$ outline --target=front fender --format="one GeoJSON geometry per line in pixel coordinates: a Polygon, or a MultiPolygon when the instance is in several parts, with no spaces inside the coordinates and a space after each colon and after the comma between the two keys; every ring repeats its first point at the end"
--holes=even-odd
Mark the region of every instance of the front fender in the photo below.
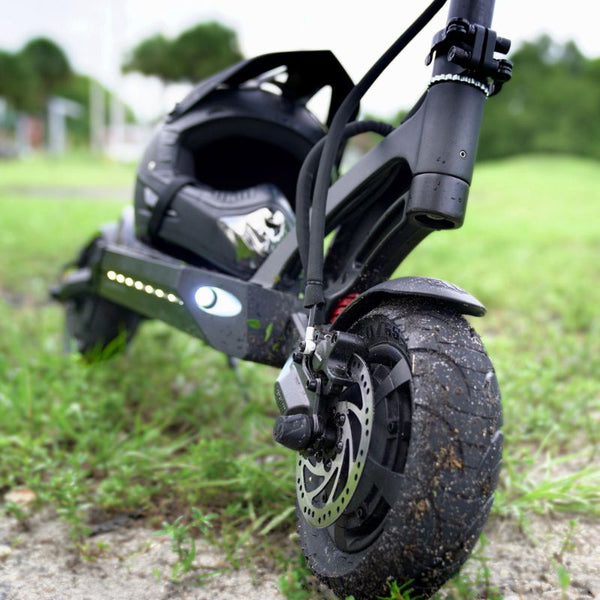
{"type": "Polygon", "coordinates": [[[473,296],[459,287],[442,280],[425,277],[412,276],[394,279],[383,282],[369,289],[356,298],[339,316],[333,324],[333,328],[343,330],[386,298],[395,297],[421,297],[430,298],[452,307],[462,314],[477,316],[482,316],[486,313],[486,309],[482,303],[473,296]]]}

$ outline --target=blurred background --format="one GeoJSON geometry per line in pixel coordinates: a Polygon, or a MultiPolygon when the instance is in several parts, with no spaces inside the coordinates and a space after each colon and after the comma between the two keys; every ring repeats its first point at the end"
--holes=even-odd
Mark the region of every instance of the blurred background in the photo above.
{"type": "MultiPolygon", "coordinates": [[[[118,159],[136,160],[153,124],[201,78],[244,57],[281,50],[332,48],[355,81],[417,15],[423,3],[411,3],[409,7],[376,0],[349,10],[341,2],[321,3],[314,0],[284,6],[265,0],[250,3],[234,0],[201,3],[184,0],[168,5],[138,0],[108,0],[98,3],[63,0],[51,3],[27,0],[5,4],[1,12],[6,25],[0,35],[0,155],[21,157],[35,150],[63,154],[68,148],[90,148],[118,159]]],[[[600,42],[583,0],[569,3],[567,12],[560,3],[535,4],[506,0],[497,3],[494,29],[513,40],[512,59],[518,64],[513,81],[500,96],[489,103],[479,156],[484,159],[535,151],[565,152],[599,157],[600,42]]],[[[427,84],[430,70],[423,65],[433,33],[444,25],[444,10],[372,88],[363,103],[363,113],[394,121],[413,105],[427,84]]]]}
{"type": "MultiPolygon", "coordinates": [[[[116,515],[143,515],[150,525],[176,528],[195,524],[194,509],[217,514],[211,540],[219,543],[231,565],[254,564],[259,553],[278,577],[283,595],[292,600],[324,599],[300,559],[294,535],[294,454],[274,444],[271,433],[277,410],[271,396],[275,370],[242,362],[238,380],[219,353],[157,321],[145,323],[125,355],[89,368],[78,357],[63,354],[63,309],[47,297],[63,266],[104,223],[116,220],[132,199],[136,163],[155,124],[200,79],[238,60],[266,52],[331,48],[356,82],[424,7],[425,2],[286,2],[229,0],[157,2],[153,0],[13,0],[0,6],[0,494],[25,488],[36,507],[55,506],[80,554],[98,557],[108,552],[88,536],[98,521],[116,515]],[[253,402],[239,402],[246,393],[253,402]]],[[[493,28],[513,41],[514,78],[487,102],[465,226],[460,231],[433,233],[401,266],[396,274],[441,277],[470,291],[490,309],[485,319],[474,320],[495,365],[503,396],[506,440],[502,474],[487,536],[464,573],[445,588],[435,600],[514,597],[536,600],[554,589],[552,598],[600,597],[600,561],[592,558],[600,545],[600,161],[600,35],[588,1],[572,0],[568,3],[497,0],[493,28]],[[532,553],[534,538],[553,542],[532,553]]],[[[398,122],[426,88],[431,71],[423,65],[433,36],[445,23],[445,9],[374,84],[362,103],[362,115],[398,122]]],[[[32,510],[4,498],[0,511],[26,525],[32,510]]]]}

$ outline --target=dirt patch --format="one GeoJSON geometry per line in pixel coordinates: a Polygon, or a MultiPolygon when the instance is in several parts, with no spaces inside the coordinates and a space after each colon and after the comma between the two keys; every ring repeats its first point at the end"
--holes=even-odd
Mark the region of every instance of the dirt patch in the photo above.
{"type": "Polygon", "coordinates": [[[528,518],[524,529],[512,520],[493,520],[486,529],[487,545],[482,548],[480,544],[474,555],[462,571],[473,579],[481,578],[483,570],[483,556],[489,571],[489,583],[492,588],[496,588],[505,600],[577,600],[595,598],[600,599],[600,521],[580,518],[558,517],[553,518],[536,516],[528,518]],[[562,573],[564,589],[562,589],[558,572],[562,573]]]}
{"type": "MultiPolygon", "coordinates": [[[[93,545],[105,548],[95,560],[82,561],[70,550],[66,526],[48,512],[32,518],[30,531],[22,531],[13,519],[0,516],[0,600],[60,599],[65,600],[168,600],[222,600],[240,598],[247,600],[284,600],[277,584],[277,575],[266,570],[259,556],[251,568],[232,570],[218,551],[199,540],[197,563],[203,566],[178,584],[170,582],[167,577],[176,558],[166,537],[156,537],[154,531],[131,522],[111,531],[89,538],[93,545]],[[196,575],[204,576],[201,587],[196,582],[196,575]]],[[[489,570],[489,585],[497,589],[504,600],[585,600],[600,598],[600,521],[580,519],[573,525],[568,518],[531,517],[525,531],[512,520],[493,520],[486,529],[487,545],[476,552],[463,571],[465,581],[481,581],[485,563],[489,570]],[[559,564],[568,575],[569,583],[563,590],[559,580],[559,564]]],[[[480,591],[476,597],[484,597],[481,582],[471,587],[480,591]]],[[[318,593],[317,598],[331,597],[318,593]]]]}
{"type": "Polygon", "coordinates": [[[165,600],[223,600],[237,598],[248,600],[284,600],[277,587],[277,576],[264,572],[260,566],[233,571],[224,561],[224,557],[212,547],[199,541],[196,563],[204,566],[177,584],[167,579],[177,556],[170,550],[170,541],[165,537],[157,537],[153,531],[143,527],[126,527],[89,538],[95,548],[106,546],[95,560],[78,560],[75,553],[68,550],[69,542],[66,525],[47,513],[32,519],[30,531],[21,531],[12,518],[0,517],[0,600],[58,599],[63,600],[165,600]],[[202,586],[197,584],[196,575],[204,576],[202,586]]]}

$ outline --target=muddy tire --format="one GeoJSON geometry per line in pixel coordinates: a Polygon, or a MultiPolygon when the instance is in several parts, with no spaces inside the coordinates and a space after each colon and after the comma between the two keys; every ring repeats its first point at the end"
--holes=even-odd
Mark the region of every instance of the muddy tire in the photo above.
{"type": "Polygon", "coordinates": [[[412,597],[428,598],[461,567],[474,547],[491,508],[501,462],[502,446],[500,394],[493,367],[478,336],[461,315],[428,300],[383,303],[358,320],[349,330],[366,338],[370,350],[368,364],[375,392],[375,413],[368,455],[360,481],[347,508],[334,524],[324,528],[313,527],[298,510],[298,528],[303,549],[311,570],[339,596],[353,595],[358,600],[369,600],[387,594],[391,579],[413,591],[412,597]],[[404,362],[405,378],[395,376],[403,369],[393,367],[404,362]]]}
{"type": "Polygon", "coordinates": [[[136,332],[140,319],[139,315],[105,299],[94,295],[85,295],[67,303],[65,311],[65,344],[68,350],[73,350],[81,354],[88,360],[94,362],[109,358],[124,351],[136,332]]]}
{"type": "MultiPolygon", "coordinates": [[[[65,324],[64,328],[65,350],[78,352],[91,362],[107,359],[123,351],[132,339],[136,332],[142,317],[138,314],[130,310],[94,294],[86,294],[70,300],[65,303],[65,324]]],[[[75,263],[76,267],[80,268],[88,265],[93,255],[97,243],[100,239],[100,235],[82,249],[75,263]]]]}

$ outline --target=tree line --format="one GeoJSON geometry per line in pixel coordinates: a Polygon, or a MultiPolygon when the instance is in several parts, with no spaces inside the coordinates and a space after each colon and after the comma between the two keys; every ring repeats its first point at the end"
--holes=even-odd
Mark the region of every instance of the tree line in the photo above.
{"type": "MultiPolygon", "coordinates": [[[[513,77],[502,89],[498,95],[489,98],[486,103],[478,150],[478,160],[488,160],[529,153],[562,153],[600,159],[600,58],[586,58],[574,42],[557,43],[545,34],[535,40],[523,43],[508,56],[514,63],[513,77]]],[[[392,121],[397,126],[409,112],[403,109],[396,114],[392,121]]]]}
{"type": "Polygon", "coordinates": [[[13,108],[25,112],[36,112],[44,109],[48,98],[54,94],[72,79],[74,74],[64,51],[50,39],[40,37],[30,41],[19,51],[14,54],[0,49],[0,94],[13,108]]]}
{"type": "MultiPolygon", "coordinates": [[[[512,80],[505,85],[500,94],[488,100],[480,139],[478,157],[485,160],[525,153],[544,152],[572,154],[600,159],[600,58],[586,58],[572,41],[560,45],[546,35],[524,44],[509,55],[515,65],[512,80]]],[[[183,81],[196,82],[242,59],[235,31],[215,22],[197,24],[171,40],[159,34],[143,40],[129,52],[122,65],[123,72],[135,71],[159,77],[165,82],[183,81]]],[[[88,107],[90,77],[74,73],[64,52],[57,44],[45,38],[38,38],[29,42],[16,54],[0,50],[0,94],[14,109],[25,112],[40,112],[51,95],[62,95],[88,107]]],[[[88,126],[87,122],[79,124],[84,136],[87,132],[88,126]]]]}
{"type": "MultiPolygon", "coordinates": [[[[196,82],[242,59],[236,32],[216,22],[200,23],[172,39],[167,39],[161,33],[147,38],[131,50],[121,66],[123,73],[138,72],[147,75],[154,75],[166,82],[186,81],[196,82]]],[[[19,52],[11,53],[0,49],[0,94],[14,109],[25,112],[43,111],[50,96],[61,95],[77,101],[83,100],[81,91],[91,79],[74,72],[64,51],[53,41],[43,36],[29,41],[19,52]]]]}
{"type": "MultiPolygon", "coordinates": [[[[10,110],[9,124],[21,114],[34,115],[44,119],[48,101],[53,95],[66,98],[79,104],[82,109],[81,118],[68,121],[68,130],[72,141],[79,144],[88,144],[90,137],[90,87],[92,83],[101,90],[108,102],[114,94],[91,77],[77,72],[73,69],[63,49],[53,40],[43,37],[37,37],[26,43],[21,50],[13,53],[0,49],[0,97],[4,99],[10,110]]],[[[126,119],[130,122],[134,120],[134,112],[126,106],[126,119]]]]}
{"type": "Polygon", "coordinates": [[[513,78],[504,86],[499,95],[489,98],[485,109],[483,125],[479,144],[478,157],[485,160],[525,153],[564,153],[600,159],[600,58],[586,58],[573,41],[559,45],[546,35],[531,42],[526,42],[509,56],[514,63],[513,78]]]}
{"type": "Polygon", "coordinates": [[[139,72],[146,75],[156,76],[165,82],[197,82],[243,59],[235,31],[215,21],[197,24],[184,31],[174,39],[168,39],[160,33],[145,39],[132,49],[122,66],[123,72],[139,72]]]}
{"type": "MultiPolygon", "coordinates": [[[[92,83],[103,92],[108,101],[113,94],[89,76],[75,72],[62,48],[52,40],[44,37],[38,37],[26,43],[22,49],[13,53],[0,49],[0,95],[12,110],[12,119],[16,118],[17,113],[43,116],[49,99],[53,96],[60,96],[76,102],[83,108],[82,117],[67,124],[73,142],[88,143],[90,135],[90,87],[92,83]]],[[[160,34],[147,38],[131,50],[121,66],[123,72],[138,72],[159,77],[166,83],[180,81],[196,82],[242,59],[236,32],[216,22],[199,23],[171,40],[160,34]]],[[[126,106],[126,117],[129,122],[134,121],[134,112],[126,106]]]]}

